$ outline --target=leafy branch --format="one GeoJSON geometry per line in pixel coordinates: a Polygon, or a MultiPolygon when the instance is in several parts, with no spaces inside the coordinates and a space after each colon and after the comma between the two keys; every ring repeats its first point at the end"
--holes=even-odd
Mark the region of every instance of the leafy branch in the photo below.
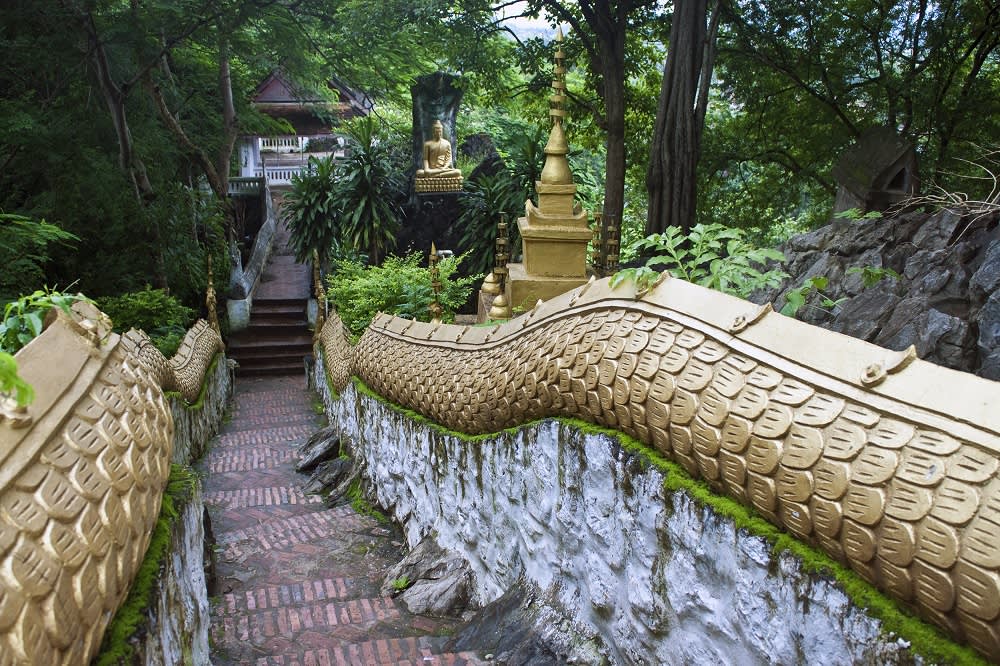
{"type": "Polygon", "coordinates": [[[610,286],[614,287],[626,280],[633,281],[639,291],[649,287],[660,275],[653,267],[662,266],[676,277],[707,287],[743,297],[758,288],[776,287],[788,274],[776,268],[766,269],[767,262],[784,262],[786,257],[780,252],[773,249],[756,247],[747,240],[743,230],[714,224],[696,224],[686,236],[680,227],[668,227],[663,233],[651,235],[634,243],[631,249],[646,254],[653,253],[642,267],[621,270],[612,278],[610,286]]]}

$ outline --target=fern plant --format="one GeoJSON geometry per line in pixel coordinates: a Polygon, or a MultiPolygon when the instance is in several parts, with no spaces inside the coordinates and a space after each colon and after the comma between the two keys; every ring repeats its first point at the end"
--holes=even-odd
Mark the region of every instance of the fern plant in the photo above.
{"type": "Polygon", "coordinates": [[[767,262],[782,262],[786,259],[781,252],[773,249],[756,247],[747,240],[743,230],[714,224],[696,224],[686,236],[679,227],[668,227],[663,233],[650,235],[634,244],[631,250],[650,255],[643,267],[623,269],[612,277],[610,286],[614,287],[626,280],[632,280],[641,291],[659,276],[653,266],[662,266],[676,277],[707,287],[743,297],[758,288],[777,286],[788,275],[778,268],[767,268],[767,262]]]}

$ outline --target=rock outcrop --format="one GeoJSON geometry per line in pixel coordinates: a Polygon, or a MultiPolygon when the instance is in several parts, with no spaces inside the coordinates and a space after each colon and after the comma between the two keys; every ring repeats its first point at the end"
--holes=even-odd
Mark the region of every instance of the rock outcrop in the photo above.
{"type": "Polygon", "coordinates": [[[912,213],[893,218],[869,220],[837,220],[822,228],[791,238],[781,248],[788,260],[784,268],[791,276],[775,289],[755,293],[750,299],[758,303],[772,302],[780,310],[788,293],[814,277],[826,277],[829,284],[822,294],[813,293],[797,315],[801,320],[899,351],[913,344],[921,359],[995,380],[1000,379],[1000,236],[997,216],[975,218],[944,210],[937,214],[912,213]],[[830,309],[819,305],[824,298],[838,303],[830,309]],[[865,285],[865,269],[870,283],[865,285]]]}

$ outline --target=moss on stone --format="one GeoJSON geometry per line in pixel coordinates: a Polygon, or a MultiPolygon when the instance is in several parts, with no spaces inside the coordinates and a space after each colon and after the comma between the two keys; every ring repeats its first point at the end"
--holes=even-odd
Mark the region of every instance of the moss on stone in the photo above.
{"type": "Polygon", "coordinates": [[[91,666],[108,666],[133,663],[139,630],[148,622],[147,610],[155,604],[155,595],[161,571],[169,557],[174,525],[180,517],[180,510],[193,497],[199,481],[194,471],[187,467],[174,464],[162,499],[160,513],[152,532],[149,547],[132,583],[128,596],[106,629],[98,655],[91,666]]]}
{"type": "Polygon", "coordinates": [[[351,483],[346,491],[345,496],[349,501],[353,509],[359,514],[371,517],[381,523],[390,523],[389,518],[375,507],[365,496],[361,478],[357,477],[351,483]]]}
{"type": "MultiPolygon", "coordinates": [[[[709,507],[717,514],[732,521],[736,528],[767,540],[775,557],[787,552],[799,560],[804,571],[834,579],[853,604],[866,610],[869,615],[881,621],[883,631],[909,641],[912,652],[934,663],[964,665],[985,665],[989,663],[970,647],[956,643],[932,625],[915,616],[907,609],[881,592],[848,568],[818,549],[785,532],[759,515],[751,508],[715,492],[704,482],[692,478],[682,466],[669,460],[659,452],[619,431],[574,418],[560,417],[553,419],[586,434],[600,434],[617,440],[623,448],[645,464],[657,468],[664,476],[664,488],[669,492],[683,492],[700,505],[709,507]]],[[[471,435],[451,430],[414,411],[390,402],[369,388],[361,379],[354,377],[353,381],[359,393],[369,397],[435,432],[477,445],[500,434],[471,435]]],[[[502,431],[513,435],[542,421],[537,420],[502,431]]]]}

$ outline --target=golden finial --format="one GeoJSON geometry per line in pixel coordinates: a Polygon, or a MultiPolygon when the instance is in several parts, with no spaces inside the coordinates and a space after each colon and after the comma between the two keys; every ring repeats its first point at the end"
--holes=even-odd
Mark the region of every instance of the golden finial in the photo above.
{"type": "Polygon", "coordinates": [[[443,309],[439,301],[441,286],[438,264],[439,259],[435,243],[432,242],[429,259],[429,268],[431,279],[431,283],[433,294],[433,299],[429,307],[431,318],[431,323],[442,324],[441,317],[443,313],[443,309]]]}
{"type": "Polygon", "coordinates": [[[217,313],[217,297],[214,285],[214,280],[211,251],[207,252],[207,275],[206,302],[207,315],[209,324],[214,331],[221,337],[221,329],[217,313]]]}
{"type": "Polygon", "coordinates": [[[498,294],[494,299],[487,317],[492,320],[510,319],[512,312],[506,294],[506,287],[508,271],[507,264],[509,259],[508,248],[509,242],[506,215],[501,212],[501,218],[498,224],[498,232],[496,242],[495,267],[494,272],[497,277],[498,285],[498,294]]]}
{"type": "Polygon", "coordinates": [[[564,59],[565,55],[561,47],[562,33],[560,28],[556,36],[556,47],[552,85],[553,93],[550,98],[550,116],[552,120],[552,128],[544,150],[546,157],[545,163],[542,171],[540,181],[547,184],[572,184],[572,176],[566,156],[569,150],[563,127],[566,116],[564,105],[566,101],[566,91],[564,59]]]}

